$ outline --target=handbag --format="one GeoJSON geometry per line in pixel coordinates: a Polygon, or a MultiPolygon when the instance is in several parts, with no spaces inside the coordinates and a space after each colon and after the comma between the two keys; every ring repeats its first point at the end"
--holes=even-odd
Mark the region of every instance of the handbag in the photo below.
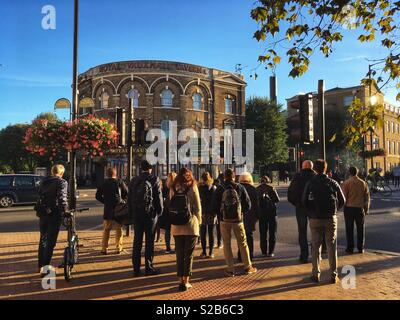
{"type": "Polygon", "coordinates": [[[120,224],[126,226],[134,224],[133,223],[133,216],[130,215],[129,207],[128,203],[122,200],[120,187],[118,187],[119,192],[120,196],[120,202],[115,205],[114,210],[114,220],[120,224]]]}

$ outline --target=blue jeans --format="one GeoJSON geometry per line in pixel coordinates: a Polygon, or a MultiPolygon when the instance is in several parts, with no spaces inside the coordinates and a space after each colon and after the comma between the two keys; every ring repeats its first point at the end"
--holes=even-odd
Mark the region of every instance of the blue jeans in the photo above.
{"type": "Polygon", "coordinates": [[[134,234],[133,247],[132,262],[135,274],[139,272],[141,267],[141,253],[143,245],[143,238],[145,235],[145,270],[146,272],[154,270],[153,262],[154,256],[154,244],[156,229],[156,221],[149,219],[142,219],[144,220],[135,221],[134,226],[134,234]]]}
{"type": "Polygon", "coordinates": [[[298,239],[300,247],[300,259],[303,260],[308,260],[309,254],[309,249],[307,236],[308,226],[308,219],[306,210],[303,208],[296,208],[296,215],[298,227],[298,239]]]}

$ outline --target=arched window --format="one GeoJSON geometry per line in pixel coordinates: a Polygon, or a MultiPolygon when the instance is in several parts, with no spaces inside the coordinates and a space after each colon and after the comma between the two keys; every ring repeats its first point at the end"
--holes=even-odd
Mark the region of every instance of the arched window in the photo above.
{"type": "Polygon", "coordinates": [[[135,108],[139,107],[139,98],[140,94],[139,94],[138,90],[134,89],[132,89],[128,92],[127,96],[130,101],[133,101],[130,103],[133,103],[133,107],[135,108]]]}
{"type": "Polygon", "coordinates": [[[193,97],[193,109],[196,110],[201,110],[202,108],[202,97],[200,93],[194,93],[192,99],[193,97]]]}
{"type": "Polygon", "coordinates": [[[228,94],[225,98],[225,113],[228,114],[234,114],[236,110],[235,102],[235,98],[233,96],[229,95],[228,94]]]}
{"type": "Polygon", "coordinates": [[[101,109],[104,109],[109,107],[109,96],[107,92],[105,91],[101,94],[100,101],[100,105],[101,109]]]}
{"type": "Polygon", "coordinates": [[[172,91],[166,88],[161,93],[161,106],[166,107],[172,107],[173,103],[173,95],[172,91]]]}

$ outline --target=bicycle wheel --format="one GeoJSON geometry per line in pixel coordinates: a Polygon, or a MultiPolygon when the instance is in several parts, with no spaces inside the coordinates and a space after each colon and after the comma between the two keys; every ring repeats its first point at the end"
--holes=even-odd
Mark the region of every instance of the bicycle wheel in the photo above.
{"type": "Polygon", "coordinates": [[[69,282],[72,278],[72,271],[73,265],[71,265],[70,252],[69,248],[65,248],[64,253],[64,277],[67,282],[69,282]]]}
{"type": "Polygon", "coordinates": [[[389,185],[385,185],[383,186],[382,195],[385,197],[390,197],[392,194],[392,190],[390,186],[389,185]]]}

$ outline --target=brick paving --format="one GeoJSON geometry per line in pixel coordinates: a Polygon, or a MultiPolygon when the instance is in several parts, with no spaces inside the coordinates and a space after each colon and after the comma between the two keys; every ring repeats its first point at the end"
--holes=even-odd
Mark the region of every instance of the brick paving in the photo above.
{"type": "MultiPolygon", "coordinates": [[[[126,247],[122,255],[114,255],[111,245],[110,255],[104,256],[99,254],[101,239],[101,231],[84,231],[79,233],[83,246],[80,251],[80,263],[76,268],[72,282],[65,282],[61,269],[57,270],[56,290],[42,290],[41,280],[37,273],[36,251],[39,234],[34,232],[20,233],[0,233],[0,299],[129,299],[174,300],[209,299],[213,300],[234,299],[287,299],[291,300],[314,299],[340,300],[345,299],[355,300],[362,299],[400,299],[400,255],[385,253],[368,252],[364,254],[344,255],[339,250],[339,271],[346,265],[353,265],[356,270],[356,289],[343,289],[342,284],[330,285],[327,270],[327,260],[323,259],[323,272],[321,285],[312,283],[308,280],[312,264],[297,264],[298,246],[279,243],[276,250],[276,257],[272,259],[256,258],[254,263],[259,269],[258,273],[251,275],[240,274],[232,279],[224,277],[223,272],[225,265],[222,250],[216,250],[216,255],[214,260],[196,258],[200,255],[200,249],[196,248],[196,256],[192,281],[193,289],[184,293],[177,292],[177,279],[175,275],[175,256],[163,254],[164,243],[156,243],[155,265],[162,269],[162,274],[150,277],[133,277],[131,265],[131,247],[132,238],[125,238],[126,247]]],[[[53,262],[55,266],[61,263],[62,252],[65,245],[65,232],[61,232],[53,262]]],[[[241,270],[239,265],[237,269],[239,274],[241,270]]]]}

